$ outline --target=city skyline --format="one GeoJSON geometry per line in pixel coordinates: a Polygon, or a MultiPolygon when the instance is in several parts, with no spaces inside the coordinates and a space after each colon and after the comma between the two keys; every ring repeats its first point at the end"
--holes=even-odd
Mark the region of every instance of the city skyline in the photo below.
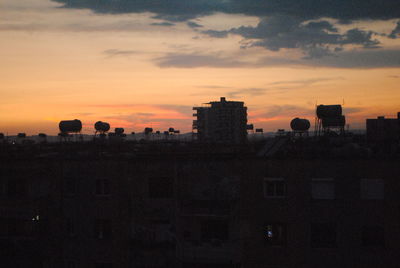
{"type": "Polygon", "coordinates": [[[284,8],[278,4],[271,7],[259,1],[201,1],[182,4],[177,1],[168,1],[154,5],[139,1],[118,0],[108,5],[101,2],[56,0],[24,0],[20,1],[0,0],[0,55],[3,63],[0,69],[1,84],[0,119],[0,132],[12,134],[24,132],[31,136],[39,133],[56,134],[58,121],[78,118],[84,123],[83,133],[93,133],[93,123],[100,120],[108,122],[114,127],[123,127],[128,131],[142,131],[146,127],[163,130],[173,127],[190,133],[192,125],[192,107],[226,96],[229,100],[244,101],[248,109],[248,121],[267,131],[274,131],[279,128],[289,129],[290,120],[296,117],[307,118],[313,123],[315,104],[344,104],[344,114],[351,129],[365,128],[365,119],[380,116],[395,117],[398,110],[400,71],[399,13],[396,1],[388,0],[382,2],[376,7],[357,1],[356,9],[340,0],[335,8],[318,4],[310,12],[311,1],[303,1],[299,7],[289,0],[281,3],[294,8],[284,8]]]}

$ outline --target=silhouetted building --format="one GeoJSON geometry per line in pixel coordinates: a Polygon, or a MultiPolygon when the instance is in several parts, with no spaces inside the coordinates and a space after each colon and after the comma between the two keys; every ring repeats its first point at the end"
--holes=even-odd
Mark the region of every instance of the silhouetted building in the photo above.
{"type": "Polygon", "coordinates": [[[247,139],[247,107],[244,106],[244,102],[228,101],[223,97],[221,97],[220,101],[214,101],[206,104],[206,107],[195,107],[192,109],[196,111],[195,115],[197,119],[193,121],[193,129],[197,131],[197,137],[199,141],[204,142],[226,143],[237,144],[245,143],[247,139]]]}
{"type": "Polygon", "coordinates": [[[383,115],[375,119],[367,119],[366,122],[367,134],[367,138],[369,142],[398,142],[400,139],[400,111],[397,118],[385,118],[383,115]]]}

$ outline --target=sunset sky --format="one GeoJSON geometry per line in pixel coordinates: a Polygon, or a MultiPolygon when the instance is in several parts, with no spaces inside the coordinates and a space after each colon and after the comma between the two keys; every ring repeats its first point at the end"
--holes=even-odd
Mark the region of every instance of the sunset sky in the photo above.
{"type": "Polygon", "coordinates": [[[191,131],[193,107],[225,96],[229,100],[244,101],[248,108],[249,122],[266,131],[274,131],[278,128],[288,128],[292,117],[304,117],[313,121],[315,104],[344,104],[347,121],[353,129],[364,128],[365,119],[382,115],[393,118],[400,109],[400,0],[193,0],[0,0],[0,131],[11,135],[20,132],[35,135],[40,132],[58,134],[58,121],[78,118],[84,123],[84,133],[93,134],[93,123],[99,120],[109,122],[112,128],[123,127],[128,131],[142,131],[146,127],[162,130],[173,127],[184,132],[191,131]]]}

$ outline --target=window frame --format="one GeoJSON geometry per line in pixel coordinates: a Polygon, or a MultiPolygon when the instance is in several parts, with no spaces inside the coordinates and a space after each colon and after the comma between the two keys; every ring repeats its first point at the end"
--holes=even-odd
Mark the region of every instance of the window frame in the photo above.
{"type": "Polygon", "coordinates": [[[264,177],[263,182],[263,194],[264,198],[269,199],[283,199],[287,198],[287,184],[285,179],[281,177],[264,177]],[[283,195],[278,195],[277,193],[277,189],[276,184],[274,184],[273,195],[269,195],[268,192],[268,183],[272,183],[276,182],[282,182],[283,184],[283,195]]]}
{"type": "Polygon", "coordinates": [[[335,200],[337,199],[336,194],[336,183],[334,178],[311,178],[310,189],[310,191],[311,199],[315,201],[324,201],[335,200]],[[317,184],[320,183],[332,184],[333,188],[333,196],[332,198],[326,197],[328,198],[321,197],[317,197],[314,195],[314,191],[316,191],[314,187],[315,184],[317,184]]]}

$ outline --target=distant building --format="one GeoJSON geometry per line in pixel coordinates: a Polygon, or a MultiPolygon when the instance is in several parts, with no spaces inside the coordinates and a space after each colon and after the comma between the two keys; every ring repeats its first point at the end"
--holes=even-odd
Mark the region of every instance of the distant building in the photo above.
{"type": "Polygon", "coordinates": [[[380,116],[375,119],[366,119],[367,134],[367,138],[369,142],[395,142],[400,140],[400,113],[399,111],[397,118],[385,118],[384,116],[380,116]]]}
{"type": "Polygon", "coordinates": [[[240,144],[245,142],[247,138],[247,107],[244,106],[244,102],[230,101],[226,101],[225,97],[221,97],[220,101],[214,101],[206,104],[206,107],[192,107],[197,112],[193,114],[198,119],[193,121],[193,129],[197,131],[197,136],[199,141],[207,142],[230,143],[240,144]]]}

